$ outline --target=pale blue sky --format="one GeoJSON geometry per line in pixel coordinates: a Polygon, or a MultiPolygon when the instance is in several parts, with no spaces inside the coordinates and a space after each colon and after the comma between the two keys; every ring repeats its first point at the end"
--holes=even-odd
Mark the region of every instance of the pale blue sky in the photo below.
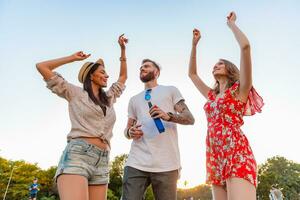
{"type": "MultiPolygon", "coordinates": [[[[226,58],[239,65],[239,48],[232,34],[226,25],[226,15],[233,10],[238,14],[237,23],[249,38],[252,48],[254,86],[264,99],[266,105],[261,114],[245,118],[245,125],[243,129],[248,138],[253,149],[258,163],[262,163],[268,158],[275,155],[281,155],[300,163],[298,146],[300,138],[299,123],[300,101],[298,77],[300,70],[299,50],[300,46],[300,13],[300,2],[293,1],[198,1],[126,1],[126,3],[119,1],[46,1],[29,1],[0,0],[0,75],[1,94],[0,103],[0,155],[10,159],[23,159],[30,162],[37,162],[43,169],[56,164],[66,142],[66,136],[70,127],[66,101],[57,97],[45,88],[45,84],[35,69],[35,63],[42,60],[65,56],[79,50],[92,54],[89,60],[94,60],[100,57],[104,58],[110,78],[110,84],[117,79],[119,65],[119,48],[117,42],[118,34],[125,33],[129,38],[127,52],[129,76],[126,90],[115,106],[118,113],[112,143],[112,157],[129,151],[130,143],[122,136],[127,118],[127,104],[130,97],[142,90],[143,86],[138,77],[138,69],[142,58],[152,58],[162,65],[160,84],[173,85],[179,88],[196,119],[195,126],[178,126],[183,171],[180,183],[187,179],[190,186],[205,182],[205,149],[206,121],[203,107],[205,100],[195,88],[187,76],[187,69],[191,45],[192,29],[197,26],[203,35],[198,48],[198,66],[201,77],[210,85],[214,84],[210,69],[219,58],[226,58]]],[[[78,71],[83,62],[76,62],[57,69],[68,81],[79,85],[77,78],[78,71]]]]}

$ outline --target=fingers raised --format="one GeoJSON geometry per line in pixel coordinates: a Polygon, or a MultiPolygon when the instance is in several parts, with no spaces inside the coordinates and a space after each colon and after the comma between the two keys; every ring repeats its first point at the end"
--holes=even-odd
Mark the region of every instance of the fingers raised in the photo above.
{"type": "Polygon", "coordinates": [[[235,12],[230,12],[228,16],[227,15],[227,20],[234,21],[236,20],[236,16],[235,12]]]}

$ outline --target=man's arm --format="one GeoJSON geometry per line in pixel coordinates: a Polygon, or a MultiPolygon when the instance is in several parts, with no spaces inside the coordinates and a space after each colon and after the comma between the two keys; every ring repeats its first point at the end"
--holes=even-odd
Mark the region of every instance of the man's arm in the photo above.
{"type": "Polygon", "coordinates": [[[177,104],[175,104],[174,108],[177,113],[173,113],[169,112],[167,113],[170,118],[168,121],[169,121],[180,124],[187,125],[193,125],[195,120],[192,114],[185,103],[185,101],[184,100],[180,100],[177,104]]]}
{"type": "Polygon", "coordinates": [[[194,118],[184,101],[185,100],[180,100],[179,102],[175,104],[174,108],[176,112],[177,113],[169,113],[171,112],[166,113],[159,108],[160,107],[154,106],[149,110],[151,117],[156,118],[160,118],[166,121],[170,121],[176,123],[186,125],[190,125],[194,124],[194,118]]]}

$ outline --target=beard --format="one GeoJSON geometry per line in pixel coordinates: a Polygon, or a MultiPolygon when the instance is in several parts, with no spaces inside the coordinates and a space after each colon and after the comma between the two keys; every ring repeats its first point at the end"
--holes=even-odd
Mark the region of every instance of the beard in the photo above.
{"type": "Polygon", "coordinates": [[[140,74],[140,80],[144,83],[151,81],[155,79],[155,75],[153,70],[152,72],[148,72],[145,76],[141,76],[140,74]]]}

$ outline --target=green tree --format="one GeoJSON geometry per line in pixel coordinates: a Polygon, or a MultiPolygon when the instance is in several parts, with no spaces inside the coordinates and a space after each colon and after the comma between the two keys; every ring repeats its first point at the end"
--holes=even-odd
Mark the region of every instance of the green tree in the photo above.
{"type": "Polygon", "coordinates": [[[154,200],[154,196],[151,184],[147,189],[145,195],[145,200],[154,200]]]}
{"type": "Polygon", "coordinates": [[[272,185],[276,185],[277,188],[281,188],[285,198],[291,200],[295,200],[299,199],[300,189],[300,164],[290,161],[283,157],[276,156],[269,159],[263,164],[259,166],[258,175],[258,183],[257,194],[260,199],[268,199],[269,192],[272,185]]]}
{"type": "Polygon", "coordinates": [[[188,198],[188,197],[192,197],[196,200],[200,199],[203,200],[210,200],[212,199],[212,195],[211,188],[210,186],[206,184],[204,184],[188,189],[178,189],[177,195],[177,199],[180,200],[182,200],[188,198]]]}
{"type": "MultiPolygon", "coordinates": [[[[128,156],[127,154],[123,154],[119,156],[116,156],[114,160],[112,161],[110,173],[110,180],[108,194],[108,200],[120,199],[122,194],[122,182],[124,171],[124,167],[126,160],[128,156]]],[[[149,186],[146,191],[145,195],[145,199],[148,200],[153,200],[154,198],[152,188],[153,187],[149,186]]]]}
{"type": "Polygon", "coordinates": [[[54,196],[50,196],[52,197],[41,197],[40,200],[56,200],[58,199],[54,196]]]}
{"type": "Polygon", "coordinates": [[[116,197],[113,192],[112,190],[108,189],[107,194],[107,200],[118,200],[121,198],[116,197]]]}
{"type": "Polygon", "coordinates": [[[40,169],[38,168],[37,164],[31,164],[27,163],[24,161],[10,161],[3,159],[1,163],[1,165],[3,164],[4,166],[0,166],[3,172],[1,179],[1,196],[5,192],[12,169],[14,168],[10,184],[7,192],[6,199],[19,199],[23,198],[28,197],[29,190],[29,186],[32,181],[37,175],[40,169]]]}
{"type": "Polygon", "coordinates": [[[127,154],[123,154],[119,156],[116,156],[114,160],[112,161],[110,173],[110,182],[108,188],[112,191],[113,195],[115,195],[119,200],[122,194],[122,182],[124,170],[124,165],[128,156],[127,154]]]}
{"type": "Polygon", "coordinates": [[[56,186],[55,182],[53,178],[55,174],[57,168],[56,166],[52,166],[46,170],[41,170],[37,176],[40,187],[39,196],[55,198],[58,198],[58,195],[56,186]]]}
{"type": "Polygon", "coordinates": [[[47,170],[43,170],[38,167],[37,164],[31,164],[24,161],[13,161],[7,160],[1,157],[0,158],[0,198],[3,199],[6,188],[8,184],[9,178],[13,168],[14,169],[12,175],[11,181],[9,185],[8,190],[6,197],[6,200],[25,199],[27,200],[29,195],[29,187],[35,177],[37,177],[40,185],[40,191],[37,196],[41,198],[44,197],[52,197],[52,199],[56,199],[57,196],[52,193],[50,185],[52,185],[53,181],[53,177],[55,172],[55,167],[50,168],[47,170]]]}

